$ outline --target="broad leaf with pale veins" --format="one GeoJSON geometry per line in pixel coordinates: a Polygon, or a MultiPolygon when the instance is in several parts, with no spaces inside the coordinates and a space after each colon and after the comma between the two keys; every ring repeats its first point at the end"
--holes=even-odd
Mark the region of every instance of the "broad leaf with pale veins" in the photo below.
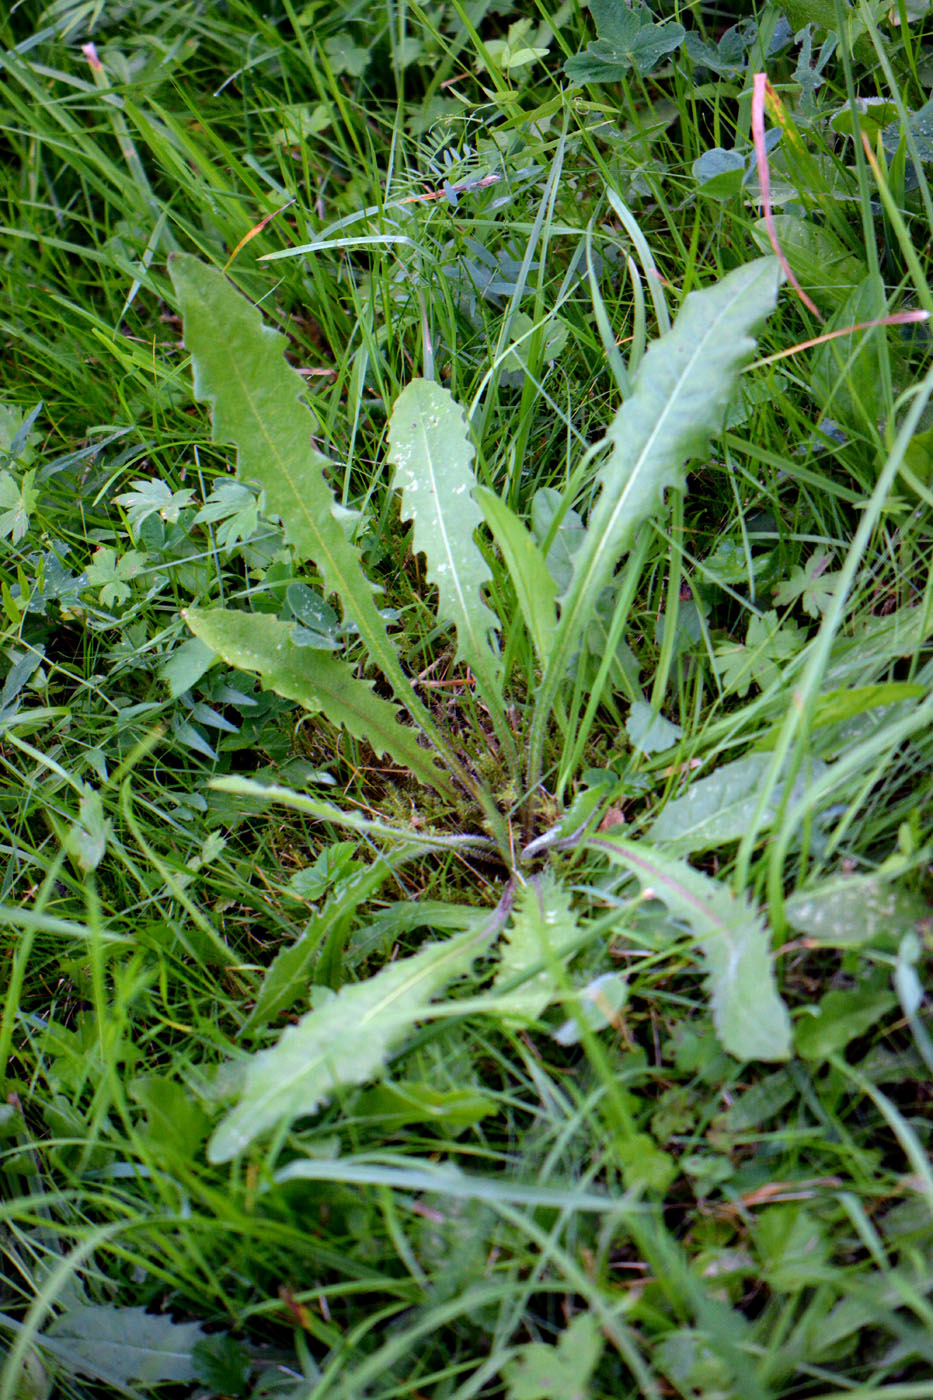
{"type": "Polygon", "coordinates": [[[275,1127],[316,1111],[342,1086],[356,1085],[381,1074],[387,1054],[428,1010],[432,998],[469,967],[495,929],[460,935],[446,942],[430,944],[414,955],[388,964],[368,981],[346,986],[285,1031],[275,1045],[252,1056],[247,1063],[240,1102],[218,1127],[209,1145],[209,1158],[216,1163],[237,1157],[255,1138],[275,1127]]]}

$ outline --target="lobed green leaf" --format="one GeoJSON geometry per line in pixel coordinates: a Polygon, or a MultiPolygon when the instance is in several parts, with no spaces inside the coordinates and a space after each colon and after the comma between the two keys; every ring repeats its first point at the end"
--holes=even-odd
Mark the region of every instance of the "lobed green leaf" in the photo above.
{"type": "Polygon", "coordinates": [[[685,463],[704,451],[712,433],[719,427],[740,369],[750,360],[755,344],[753,331],[775,306],[780,274],[776,258],[763,258],[737,268],[714,287],[689,294],[671,330],[654,342],[642,360],[631,393],[617,413],[606,435],[607,455],[596,477],[601,493],[588,519],[585,536],[572,558],[573,576],[560,601],[561,615],[550,659],[536,702],[530,762],[536,771],[548,715],[571,659],[595,614],[598,596],[611,581],[620,558],[632,547],[639,529],[660,509],[664,490],[683,488],[685,463]]]}
{"type": "Polygon", "coordinates": [[[456,977],[467,970],[489,936],[488,925],[479,933],[462,934],[444,943],[429,944],[415,955],[389,964],[369,980],[345,987],[284,1032],[277,1044],[254,1055],[247,1063],[240,1102],[218,1127],[209,1144],[209,1160],[220,1163],[236,1157],[255,1138],[277,1126],[319,1109],[339,1087],[359,1084],[379,1074],[390,1050],[427,1011],[432,998],[456,977]]]}
{"type": "Polygon", "coordinates": [[[714,1023],[721,1045],[739,1060],[785,1060],[791,1051],[790,1022],[786,1006],[778,994],[768,932],[763,919],[745,897],[737,897],[723,884],[652,847],[604,837],[591,839],[589,844],[634,872],[646,894],[648,890],[690,926],[699,941],[707,971],[714,1023]]]}
{"type": "Polygon", "coordinates": [[[324,711],[330,720],[346,727],[354,736],[368,742],[378,755],[386,755],[444,794],[452,791],[447,776],[436,764],[430,752],[419,745],[416,731],[399,723],[399,708],[373,694],[372,683],[356,677],[350,664],[320,649],[297,646],[292,638],[293,625],[270,616],[223,609],[211,610],[190,609],[184,614],[189,627],[197,637],[232,666],[259,674],[266,687],[314,712],[324,711]]]}
{"type": "Polygon", "coordinates": [[[493,577],[473,536],[484,515],[472,496],[477,483],[471,467],[474,452],[462,410],[444,387],[422,378],[409,384],[398,397],[389,423],[390,461],[395,468],[392,485],[402,494],[402,519],[414,521],[413,548],[426,556],[428,580],[438,589],[438,622],[456,627],[457,653],[480,677],[494,678],[501,668],[499,657],[489,640],[500,624],[481,598],[482,587],[493,577]]]}

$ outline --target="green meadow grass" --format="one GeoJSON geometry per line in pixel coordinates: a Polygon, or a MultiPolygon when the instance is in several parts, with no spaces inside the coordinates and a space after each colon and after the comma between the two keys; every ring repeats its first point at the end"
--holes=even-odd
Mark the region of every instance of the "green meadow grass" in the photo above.
{"type": "Polygon", "coordinates": [[[440,3],[28,0],[0,16],[0,603],[0,995],[0,1400],[115,1395],[540,1400],[634,1396],[919,1400],[933,1393],[933,1195],[929,1002],[933,836],[933,419],[929,324],[863,325],[932,306],[933,23],[915,0],[792,5],[440,3]],[[499,629],[502,716],[520,759],[461,659],[392,484],[390,419],[407,385],[433,379],[466,413],[476,481],[525,524],[561,593],[599,492],[598,444],[684,302],[770,251],[753,148],[753,74],[765,70],[780,106],[767,108],[771,192],[780,243],[819,320],[786,281],[709,444],[637,530],[541,727],[541,770],[525,783],[540,665],[512,572],[485,526],[476,536],[499,629]],[[389,697],[361,638],[236,462],[193,385],[176,254],[193,254],[255,303],[302,377],[310,434],[421,708],[488,804],[436,792],[399,763],[205,647],[192,620],[217,607],[305,624],[389,697]],[[503,899],[519,901],[504,941],[467,960],[358,1075],[368,1031],[334,1016],[335,1089],[222,1154],[217,1137],[261,1052],[420,952],[507,925],[503,899]],[[606,853],[622,825],[627,851],[658,848],[768,938],[794,1044],[765,1062],[728,1052],[711,1012],[702,928],[606,853]],[[532,889],[576,940],[508,976],[508,943],[534,922],[532,889]],[[314,953],[272,997],[269,967],[304,938],[314,953]],[[258,798],[249,782],[298,792],[290,802],[258,798]],[[525,1015],[522,988],[545,987],[541,1007],[525,1015]]]}

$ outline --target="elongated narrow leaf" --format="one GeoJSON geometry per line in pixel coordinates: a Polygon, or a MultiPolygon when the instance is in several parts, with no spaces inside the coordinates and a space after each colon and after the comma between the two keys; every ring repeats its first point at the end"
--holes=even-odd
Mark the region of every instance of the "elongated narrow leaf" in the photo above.
{"type": "Polygon", "coordinates": [[[313,915],[299,938],[282,948],[266,971],[254,1006],[241,1031],[243,1037],[253,1037],[274,1018],[306,996],[310,970],[332,928],[350,917],[360,904],[371,897],[400,862],[397,855],[393,862],[381,857],[340,885],[327,900],[319,911],[313,915]]]}
{"type": "Polygon", "coordinates": [[[675,914],[687,922],[699,940],[706,967],[715,1028],[722,1046],[739,1060],[783,1060],[789,1058],[791,1045],[789,1015],[776,987],[769,935],[763,918],[745,898],[736,897],[725,885],[692,869],[688,864],[666,855],[649,846],[600,837],[588,843],[634,872],[644,890],[649,890],[675,914]]]}
{"type": "Polygon", "coordinates": [[[262,802],[275,802],[305,814],[317,822],[325,822],[357,832],[366,838],[390,841],[394,846],[403,845],[436,851],[469,850],[495,850],[493,839],[481,834],[465,834],[443,835],[365,817],[318,798],[282,786],[265,784],[240,776],[226,776],[211,780],[212,789],[262,802]]]}
{"type": "Polygon", "coordinates": [[[426,556],[428,580],[438,588],[438,621],[456,628],[457,654],[482,677],[496,675],[500,659],[490,643],[490,634],[498,628],[498,620],[481,599],[481,589],[492,576],[473,535],[484,517],[472,494],[476,484],[472,468],[473,451],[462,410],[444,387],[424,379],[411,382],[397,399],[389,424],[390,460],[394,466],[393,486],[402,492],[401,518],[414,521],[413,547],[426,556]]]}
{"type": "Polygon", "coordinates": [[[671,330],[652,344],[641,363],[630,394],[614,418],[605,438],[609,451],[598,473],[599,497],[589,517],[583,542],[573,557],[573,577],[560,601],[561,616],[554,647],[536,704],[532,760],[536,762],[550,708],[576,649],[595,615],[596,601],[646,520],[659,511],[665,489],[683,487],[685,462],[704,451],[710,436],[720,424],[740,369],[750,360],[755,344],[752,332],[775,306],[779,280],[778,260],[767,257],[738,268],[714,287],[688,295],[671,330]]]}
{"type": "Polygon", "coordinates": [[[556,596],[557,591],[543,555],[530,532],[502,500],[485,487],[476,487],[474,494],[506,563],[531,640],[540,663],[545,664],[549,656],[557,626],[556,596]]]}
{"type": "Polygon", "coordinates": [[[431,754],[417,743],[416,731],[398,723],[399,710],[374,694],[370,683],[356,678],[349,664],[315,648],[297,646],[292,639],[292,624],[280,622],[274,617],[231,610],[190,610],[185,615],[191,631],[232,666],[259,674],[265,686],[315,712],[324,711],[329,719],[344,726],[356,737],[367,741],[379,756],[385,754],[446,794],[452,790],[446,775],[434,762],[431,754]]]}
{"type": "Polygon", "coordinates": [[[501,957],[493,988],[499,1008],[510,1023],[523,1024],[536,1021],[560,989],[556,974],[563,959],[580,945],[581,932],[572,910],[569,893],[551,873],[546,872],[531,878],[517,899],[515,911],[501,943],[501,957]]]}
{"type": "Polygon", "coordinates": [[[440,944],[430,944],[413,956],[389,964],[369,980],[347,986],[285,1031],[275,1046],[254,1055],[248,1062],[240,1102],[220,1124],[209,1144],[209,1157],[214,1162],[230,1161],[254,1139],[272,1128],[319,1109],[341,1086],[356,1085],[381,1073],[388,1052],[427,1011],[433,997],[468,968],[497,926],[492,920],[479,934],[469,933],[440,944]]]}
{"type": "Polygon", "coordinates": [[[268,515],[279,518],[297,561],[311,559],[322,575],[326,588],[339,596],[345,613],[358,625],[362,640],[404,704],[412,697],[361,564],[359,552],[347,539],[334,513],[335,501],[322,471],[328,460],[311,443],[317,422],[303,401],[308,389],[299,374],[284,361],[285,336],[263,324],[260,312],[238,293],[221,272],[188,255],[172,255],[170,271],[184,320],[184,339],[193,359],[195,395],[211,404],[215,441],[237,446],[237,478],[258,483],[265,492],[268,515]]]}

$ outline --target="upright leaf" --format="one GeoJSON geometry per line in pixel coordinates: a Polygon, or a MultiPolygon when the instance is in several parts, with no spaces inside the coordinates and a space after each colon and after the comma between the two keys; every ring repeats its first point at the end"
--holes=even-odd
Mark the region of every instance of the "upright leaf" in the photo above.
{"type": "Polygon", "coordinates": [[[404,851],[391,860],[381,856],[365,869],[339,885],[317,913],[313,914],[301,935],[293,942],[283,947],[266,970],[255,1004],[241,1030],[241,1036],[254,1037],[275,1017],[292,1006],[306,994],[310,969],[319,955],[330,933],[345,923],[361,904],[372,896],[385,881],[395,867],[410,856],[411,852],[404,851]]]}
{"type": "Polygon", "coordinates": [[[630,549],[641,526],[660,509],[664,489],[683,487],[685,462],[703,452],[710,436],[720,424],[739,372],[754,350],[753,330],[774,307],[779,283],[778,260],[766,257],[736,269],[714,287],[688,295],[671,330],[652,344],[642,361],[629,396],[616,415],[605,438],[609,451],[598,473],[599,498],[588,519],[586,533],[573,558],[573,577],[561,600],[561,616],[550,660],[536,700],[531,747],[532,776],[537,776],[548,716],[573,654],[595,614],[597,598],[610,581],[621,556],[630,549]]]}
{"type": "Polygon", "coordinates": [[[560,988],[555,974],[564,958],[579,947],[581,931],[572,912],[569,893],[549,871],[530,878],[518,897],[514,914],[502,941],[500,961],[494,984],[498,1006],[509,1021],[520,1024],[536,1021],[560,988]]]}
{"type": "Polygon", "coordinates": [[[335,501],[322,471],[328,460],[312,445],[316,422],[303,400],[308,390],[300,375],[284,361],[285,336],[263,324],[260,312],[235,290],[222,273],[187,255],[172,255],[170,270],[184,320],[185,342],[193,358],[195,395],[211,404],[214,441],[236,445],[238,479],[255,482],[265,491],[267,515],[279,518],[297,561],[311,559],[322,575],[326,588],[339,596],[346,615],[357,624],[362,641],[398,696],[440,748],[431,716],[419,705],[403,672],[361,565],[359,551],[350,544],[335,514],[335,501]]]}
{"type": "Polygon", "coordinates": [[[530,532],[504,502],[486,487],[476,487],[475,496],[506,563],[531,640],[540,662],[546,663],[557,627],[556,588],[542,553],[530,532]]]}
{"type": "Polygon", "coordinates": [[[260,674],[265,686],[286,698],[295,700],[312,712],[325,711],[329,719],[346,727],[353,735],[368,742],[377,754],[389,756],[443,793],[451,793],[449,780],[427,750],[418,745],[416,731],[399,723],[399,709],[374,694],[371,683],[356,678],[350,665],[317,648],[297,646],[292,638],[293,625],[270,616],[239,611],[190,609],[184,614],[193,634],[234,667],[260,674]]]}
{"type": "Polygon", "coordinates": [[[784,1060],[790,1056],[790,1023],[787,1010],[777,990],[768,932],[763,919],[744,897],[736,897],[726,886],[647,845],[600,837],[591,839],[589,844],[607,854],[611,860],[632,870],[645,891],[649,890],[694,931],[701,947],[708,976],[714,1024],[722,1046],[739,1060],[784,1060]]]}
{"type": "Polygon", "coordinates": [[[472,496],[476,483],[471,464],[474,454],[462,410],[444,387],[423,378],[409,383],[397,400],[389,423],[390,461],[394,466],[393,487],[402,493],[401,518],[414,521],[413,547],[426,556],[428,580],[438,589],[438,621],[455,626],[458,654],[479,676],[492,678],[499,670],[499,657],[490,643],[490,636],[498,627],[498,621],[482,600],[481,589],[492,576],[473,535],[484,516],[472,496]]]}
{"type": "Polygon", "coordinates": [[[357,1085],[379,1073],[390,1050],[426,1012],[432,998],[470,965],[499,923],[495,918],[478,933],[464,934],[441,944],[430,944],[414,955],[389,964],[367,981],[345,987],[284,1032],[275,1045],[254,1055],[247,1063],[241,1099],[231,1113],[221,1122],[209,1144],[209,1158],[216,1163],[233,1159],[255,1138],[274,1127],[318,1110],[341,1086],[357,1085]]]}

